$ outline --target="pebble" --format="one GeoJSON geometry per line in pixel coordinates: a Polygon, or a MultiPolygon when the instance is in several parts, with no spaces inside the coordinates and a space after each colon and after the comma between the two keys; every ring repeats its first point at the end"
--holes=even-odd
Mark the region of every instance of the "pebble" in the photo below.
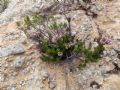
{"type": "Polygon", "coordinates": [[[17,68],[23,67],[22,66],[24,63],[24,57],[20,56],[18,56],[15,61],[14,63],[14,67],[17,68]]]}
{"type": "Polygon", "coordinates": [[[45,71],[41,71],[42,76],[42,80],[46,80],[49,76],[48,72],[45,71]]]}
{"type": "Polygon", "coordinates": [[[56,86],[55,82],[50,82],[49,84],[49,88],[54,89],[56,86]]]}

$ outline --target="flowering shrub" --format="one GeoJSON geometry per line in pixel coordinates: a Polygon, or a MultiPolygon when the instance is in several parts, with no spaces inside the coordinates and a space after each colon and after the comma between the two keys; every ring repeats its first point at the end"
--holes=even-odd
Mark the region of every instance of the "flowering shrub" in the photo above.
{"type": "Polygon", "coordinates": [[[106,37],[105,35],[100,35],[99,38],[96,39],[96,40],[99,44],[104,45],[108,44],[111,45],[112,43],[112,41],[110,37],[106,37]]]}
{"type": "MultiPolygon", "coordinates": [[[[105,48],[104,47],[105,44],[110,44],[111,42],[112,41],[108,38],[106,38],[102,36],[94,40],[99,44],[95,47],[94,46],[94,50],[92,50],[92,44],[90,43],[88,48],[85,47],[85,41],[80,40],[76,39],[76,32],[72,30],[71,29],[70,25],[71,19],[66,17],[67,21],[66,23],[57,23],[55,19],[55,18],[47,16],[36,15],[31,18],[31,20],[27,15],[24,19],[25,25],[24,32],[32,39],[38,43],[38,46],[40,50],[42,55],[41,58],[43,61],[47,61],[54,62],[63,60],[68,59],[70,59],[81,56],[85,58],[81,64],[79,66],[80,68],[85,66],[87,62],[96,62],[100,58],[102,53],[105,48]]],[[[19,27],[21,26],[19,22],[17,22],[17,24],[19,27]]],[[[23,30],[23,27],[22,28],[23,30]]]]}

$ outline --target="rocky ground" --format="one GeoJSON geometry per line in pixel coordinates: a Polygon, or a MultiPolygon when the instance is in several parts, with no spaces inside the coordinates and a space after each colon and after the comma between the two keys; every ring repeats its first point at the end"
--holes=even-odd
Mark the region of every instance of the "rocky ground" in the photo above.
{"type": "MultiPolygon", "coordinates": [[[[77,59],[69,61],[65,61],[60,63],[55,63],[55,64],[43,62],[40,59],[40,54],[38,50],[34,44],[26,36],[23,31],[19,30],[17,27],[15,22],[19,20],[19,21],[24,19],[22,18],[26,15],[32,15],[36,13],[41,13],[45,11],[49,7],[55,3],[51,0],[10,0],[10,2],[7,9],[4,10],[0,15],[0,90],[120,90],[120,0],[97,0],[90,6],[92,7],[87,16],[84,9],[80,7],[81,8],[74,9],[74,4],[71,10],[66,14],[72,18],[72,24],[71,22],[72,30],[79,31],[78,36],[82,38],[89,33],[92,37],[94,37],[98,35],[98,31],[100,30],[109,35],[112,36],[112,45],[106,46],[106,50],[104,52],[103,58],[96,63],[89,63],[85,68],[81,70],[77,68],[78,64],[79,64],[80,60],[77,59]],[[97,18],[92,18],[92,12],[94,12],[98,14],[97,18]]],[[[54,16],[58,17],[59,21],[63,21],[64,20],[64,16],[60,15],[58,10],[57,7],[53,9],[53,11],[57,10],[54,12],[54,16]]],[[[51,13],[52,11],[48,12],[51,13]]]]}

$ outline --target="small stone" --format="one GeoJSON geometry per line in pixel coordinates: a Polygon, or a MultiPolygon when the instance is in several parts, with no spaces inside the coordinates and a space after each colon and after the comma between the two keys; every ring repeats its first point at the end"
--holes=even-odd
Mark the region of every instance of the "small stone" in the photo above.
{"type": "Polygon", "coordinates": [[[25,81],[20,81],[20,85],[23,86],[25,83],[25,81]]]}
{"type": "Polygon", "coordinates": [[[93,85],[93,88],[97,88],[97,85],[93,85]]]}
{"type": "Polygon", "coordinates": [[[14,63],[14,67],[17,68],[23,67],[22,66],[24,63],[24,57],[19,57],[21,56],[17,57],[14,63]]]}
{"type": "Polygon", "coordinates": [[[91,10],[90,8],[91,12],[94,12],[96,15],[98,12],[98,11],[96,7],[94,5],[92,8],[91,6],[91,10]]]}
{"type": "Polygon", "coordinates": [[[103,56],[106,56],[107,55],[107,51],[105,49],[103,52],[103,56]]]}
{"type": "Polygon", "coordinates": [[[57,85],[53,82],[50,82],[49,84],[49,88],[54,89],[56,86],[57,85]]]}
{"type": "Polygon", "coordinates": [[[24,53],[25,51],[25,49],[24,49],[22,44],[20,43],[16,43],[15,45],[11,46],[11,54],[14,54],[12,55],[17,54],[24,53]]]}
{"type": "Polygon", "coordinates": [[[47,79],[49,76],[48,72],[44,71],[41,71],[42,77],[43,75],[42,80],[43,80],[47,79]]]}

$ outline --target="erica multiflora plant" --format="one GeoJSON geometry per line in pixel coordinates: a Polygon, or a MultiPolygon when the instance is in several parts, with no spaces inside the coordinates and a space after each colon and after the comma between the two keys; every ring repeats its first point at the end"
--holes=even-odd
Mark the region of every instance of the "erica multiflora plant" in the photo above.
{"type": "Polygon", "coordinates": [[[82,61],[83,61],[79,66],[80,68],[85,66],[87,62],[95,62],[99,60],[100,57],[101,59],[101,55],[105,48],[104,49],[104,45],[109,44],[111,44],[111,39],[108,38],[102,35],[101,35],[97,38],[95,38],[94,43],[95,41],[98,45],[97,46],[93,48],[93,47],[92,43],[90,43],[88,48],[85,47],[85,44],[86,40],[78,40],[76,37],[76,32],[73,30],[71,30],[71,18],[67,17],[66,18],[66,22],[61,22],[63,23],[57,22],[57,20],[53,16],[39,15],[35,15],[31,17],[27,16],[24,18],[24,22],[21,26],[21,23],[19,22],[16,23],[19,28],[21,28],[25,32],[27,36],[36,42],[37,42],[37,45],[42,55],[41,58],[43,61],[47,61],[54,62],[63,60],[68,59],[72,59],[80,57],[84,57],[82,61]]]}
{"type": "MultiPolygon", "coordinates": [[[[25,25],[26,26],[24,31],[26,32],[29,37],[38,43],[38,46],[41,52],[42,56],[42,60],[47,61],[54,61],[52,62],[68,59],[75,57],[75,51],[76,51],[78,47],[79,49],[79,44],[80,44],[76,38],[75,40],[75,36],[76,32],[71,31],[70,24],[71,20],[70,18],[66,18],[66,24],[65,22],[61,23],[56,22],[55,18],[54,17],[38,15],[36,15],[30,18],[27,15],[24,19],[25,25]]],[[[20,26],[20,24],[21,23],[17,22],[17,25],[20,26]]]]}
{"type": "MultiPolygon", "coordinates": [[[[38,46],[42,55],[42,60],[47,61],[51,61],[53,62],[68,59],[70,59],[74,57],[79,54],[82,48],[82,42],[76,39],[75,38],[76,32],[72,30],[71,29],[70,24],[71,20],[70,18],[66,18],[66,22],[64,22],[60,23],[56,21],[54,17],[42,15],[36,15],[32,17],[26,16],[24,19],[24,30],[22,26],[22,28],[28,37],[30,38],[38,43],[38,46]]],[[[19,22],[15,23],[20,27],[21,26],[19,22]]]]}

